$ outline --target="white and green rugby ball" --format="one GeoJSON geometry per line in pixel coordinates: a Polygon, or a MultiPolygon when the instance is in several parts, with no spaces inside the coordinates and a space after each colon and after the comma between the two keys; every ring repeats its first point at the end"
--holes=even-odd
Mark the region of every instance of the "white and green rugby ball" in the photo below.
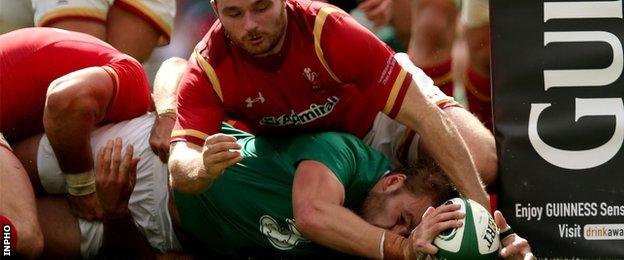
{"type": "Polygon", "coordinates": [[[497,257],[500,243],[499,240],[499,230],[488,210],[473,200],[461,198],[455,198],[445,202],[444,204],[458,204],[461,206],[460,211],[465,212],[464,224],[460,227],[443,231],[437,236],[433,242],[439,249],[436,255],[438,259],[494,259],[497,257]]]}

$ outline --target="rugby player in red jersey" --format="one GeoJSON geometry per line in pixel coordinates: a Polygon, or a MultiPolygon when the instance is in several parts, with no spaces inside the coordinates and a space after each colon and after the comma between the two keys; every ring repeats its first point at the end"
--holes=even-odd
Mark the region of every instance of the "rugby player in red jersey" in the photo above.
{"type": "MultiPolygon", "coordinates": [[[[91,132],[97,124],[121,121],[141,115],[149,110],[151,101],[148,83],[142,67],[135,59],[118,51],[108,44],[89,35],[50,28],[27,28],[0,35],[0,132],[9,143],[45,131],[51,143],[65,177],[69,193],[68,199],[78,216],[88,219],[101,218],[102,212],[96,198],[92,156],[89,141],[91,132]]],[[[35,223],[36,217],[33,193],[30,184],[22,166],[11,155],[9,145],[4,145],[1,158],[3,167],[0,172],[2,183],[12,183],[1,188],[0,194],[22,194],[0,206],[0,213],[15,225],[19,241],[17,250],[19,254],[22,242],[32,235],[32,241],[37,241],[38,227],[35,223]]],[[[26,255],[38,251],[36,242],[32,248],[24,248],[26,255]]]]}
{"type": "Polygon", "coordinates": [[[180,84],[177,124],[172,134],[172,152],[169,163],[175,189],[182,192],[197,193],[208,188],[210,181],[222,174],[225,168],[241,160],[241,156],[230,149],[238,149],[234,138],[218,133],[225,116],[241,121],[257,134],[277,135],[326,130],[343,131],[353,134],[385,153],[394,165],[415,163],[419,144],[438,162],[463,194],[487,206],[487,196],[477,173],[479,171],[487,183],[492,183],[496,173],[496,156],[493,136],[471,115],[433,85],[432,81],[403,54],[395,54],[372,34],[339,9],[325,3],[291,0],[220,0],[212,2],[219,19],[196,48],[180,84]]]}

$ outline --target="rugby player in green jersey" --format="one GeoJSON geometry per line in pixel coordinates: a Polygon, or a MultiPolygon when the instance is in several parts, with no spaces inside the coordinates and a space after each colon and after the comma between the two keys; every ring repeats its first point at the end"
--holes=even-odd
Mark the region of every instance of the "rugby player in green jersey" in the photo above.
{"type": "MultiPolygon", "coordinates": [[[[457,205],[434,207],[455,194],[448,182],[436,168],[404,169],[390,171],[388,162],[384,156],[355,137],[347,134],[330,132],[299,135],[287,138],[257,137],[224,125],[222,133],[236,137],[244,160],[228,168],[204,193],[191,195],[168,191],[166,167],[150,149],[148,139],[154,115],[149,114],[138,118],[98,129],[92,137],[92,145],[103,148],[94,156],[97,160],[97,193],[109,218],[102,223],[81,221],[72,216],[64,200],[38,199],[40,220],[47,245],[44,255],[67,256],[95,256],[103,246],[115,253],[115,249],[107,246],[124,243],[131,247],[137,242],[126,237],[114,237],[115,227],[110,224],[119,218],[134,218],[140,232],[154,249],[163,252],[185,248],[195,254],[237,258],[276,256],[309,256],[329,254],[333,250],[343,253],[374,258],[391,258],[435,253],[437,249],[430,243],[438,233],[445,229],[462,225],[462,216],[457,210],[457,205]],[[122,141],[107,141],[115,136],[123,136],[127,147],[132,146],[139,159],[138,164],[131,163],[128,154],[122,159],[122,141]],[[133,178],[136,173],[136,186],[133,178]]],[[[14,145],[17,155],[25,162],[35,162],[36,166],[28,167],[32,177],[41,183],[40,192],[63,193],[63,188],[53,185],[61,174],[55,165],[56,160],[46,137],[35,137],[14,145]],[[37,156],[29,159],[28,154],[37,156]]],[[[515,238],[507,242],[507,253],[513,254],[529,248],[526,240],[515,238]]],[[[498,225],[507,226],[501,216],[497,214],[498,225]]]]}

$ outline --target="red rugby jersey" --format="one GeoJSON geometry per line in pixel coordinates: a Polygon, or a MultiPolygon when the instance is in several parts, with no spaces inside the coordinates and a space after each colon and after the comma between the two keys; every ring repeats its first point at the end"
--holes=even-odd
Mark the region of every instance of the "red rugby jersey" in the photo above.
{"type": "Polygon", "coordinates": [[[220,132],[221,122],[225,116],[242,122],[255,133],[272,135],[308,131],[341,131],[363,137],[371,127],[377,112],[382,111],[392,117],[396,116],[412,77],[396,63],[391,49],[347,14],[333,6],[319,2],[288,0],[286,4],[288,20],[284,43],[280,52],[269,57],[257,58],[251,56],[226,38],[221,22],[217,21],[201,42],[197,45],[181,83],[178,98],[178,120],[172,134],[172,141],[188,141],[202,146],[206,136],[220,132]]]}
{"type": "Polygon", "coordinates": [[[77,70],[94,66],[104,66],[114,80],[115,92],[103,121],[110,122],[125,120],[145,113],[149,108],[151,100],[148,82],[140,64],[129,56],[121,53],[106,43],[90,35],[51,28],[27,28],[0,35],[0,131],[9,139],[27,136],[44,131],[42,119],[47,89],[52,81],[64,75],[77,70]]]}

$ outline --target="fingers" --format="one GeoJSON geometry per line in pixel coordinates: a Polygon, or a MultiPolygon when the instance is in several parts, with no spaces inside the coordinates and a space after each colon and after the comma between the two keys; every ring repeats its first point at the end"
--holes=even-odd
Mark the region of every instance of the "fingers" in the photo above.
{"type": "Polygon", "coordinates": [[[515,255],[525,255],[525,256],[530,253],[533,254],[530,251],[530,247],[527,240],[520,237],[514,234],[505,239],[507,242],[505,246],[501,249],[500,253],[501,257],[505,258],[508,257],[515,255]],[[506,240],[511,240],[514,242],[510,242],[506,240]]]}
{"type": "Polygon", "coordinates": [[[391,10],[390,10],[392,2],[389,0],[367,0],[358,5],[358,9],[362,10],[365,14],[367,18],[371,21],[377,26],[383,25],[388,22],[391,14],[391,10]]]}
{"type": "Polygon", "coordinates": [[[216,134],[207,138],[204,145],[203,149],[203,153],[204,165],[209,166],[214,169],[225,169],[226,167],[236,163],[240,161],[242,157],[239,151],[231,151],[241,149],[241,146],[236,142],[236,138],[232,136],[223,134],[216,134]],[[225,168],[220,168],[224,166],[225,168]]]}
{"type": "Polygon", "coordinates": [[[370,10],[371,9],[372,9],[380,4],[380,2],[385,1],[383,0],[365,0],[358,5],[358,9],[359,9],[365,12],[370,10]]]}
{"type": "Polygon", "coordinates": [[[112,153],[113,145],[113,140],[109,140],[104,148],[103,161],[103,169],[106,174],[110,173],[110,169],[112,153]]]}
{"type": "Polygon", "coordinates": [[[215,165],[238,158],[242,158],[241,154],[237,151],[225,151],[215,154],[205,157],[205,161],[204,159],[205,164],[215,165]]]}
{"type": "Polygon", "coordinates": [[[220,133],[209,136],[205,141],[205,145],[208,145],[221,142],[235,142],[238,140],[233,136],[229,135],[220,133]]]}
{"type": "Polygon", "coordinates": [[[121,138],[116,138],[114,142],[112,156],[112,161],[110,167],[112,173],[118,173],[121,162],[121,154],[122,142],[121,138]]]}
{"type": "Polygon", "coordinates": [[[125,152],[118,170],[120,174],[118,174],[117,178],[120,183],[125,183],[129,180],[129,175],[132,174],[129,169],[130,169],[132,162],[133,150],[133,146],[129,144],[126,148],[125,152]]]}
{"type": "Polygon", "coordinates": [[[504,217],[500,211],[498,210],[497,209],[494,213],[494,219],[497,225],[501,231],[504,231],[508,229],[509,227],[504,217]]]}

